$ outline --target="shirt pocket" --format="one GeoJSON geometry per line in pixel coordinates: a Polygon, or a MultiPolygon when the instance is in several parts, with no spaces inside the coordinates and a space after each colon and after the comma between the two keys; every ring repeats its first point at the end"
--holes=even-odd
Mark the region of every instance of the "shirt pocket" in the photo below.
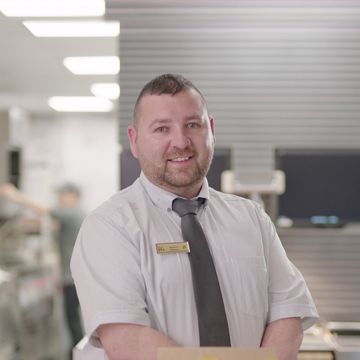
{"type": "Polygon", "coordinates": [[[249,256],[245,257],[228,258],[228,260],[232,273],[234,281],[234,290],[236,307],[241,313],[264,318],[268,311],[268,291],[267,270],[265,260],[265,258],[261,256],[249,256]]]}

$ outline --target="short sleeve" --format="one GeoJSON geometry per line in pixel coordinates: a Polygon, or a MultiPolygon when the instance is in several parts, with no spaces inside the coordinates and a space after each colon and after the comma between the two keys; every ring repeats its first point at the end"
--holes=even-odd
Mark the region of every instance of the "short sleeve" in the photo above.
{"type": "Polygon", "coordinates": [[[145,298],[145,288],[141,272],[139,249],[123,228],[115,226],[110,220],[102,217],[98,214],[92,214],[84,222],[80,230],[74,249],[71,261],[71,269],[78,294],[84,321],[85,330],[93,345],[99,345],[96,330],[99,325],[109,323],[131,323],[148,326],[150,322],[147,313],[145,298]]]}
{"type": "Polygon", "coordinates": [[[276,232],[275,227],[268,216],[262,210],[262,222],[264,227],[263,232],[264,236],[268,237],[268,251],[267,262],[269,278],[269,285],[268,289],[269,299],[269,311],[268,322],[290,317],[300,317],[302,321],[302,325],[304,330],[313,325],[318,319],[318,314],[310,292],[302,275],[296,267],[288,258],[286,253],[276,232]]]}

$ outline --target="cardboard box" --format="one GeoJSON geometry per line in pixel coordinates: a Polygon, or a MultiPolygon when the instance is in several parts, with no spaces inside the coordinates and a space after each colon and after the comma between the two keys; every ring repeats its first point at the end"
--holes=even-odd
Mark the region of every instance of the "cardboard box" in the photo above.
{"type": "Polygon", "coordinates": [[[194,348],[176,347],[158,348],[158,360],[277,360],[273,350],[261,348],[240,348],[218,347],[200,347],[194,348]]]}

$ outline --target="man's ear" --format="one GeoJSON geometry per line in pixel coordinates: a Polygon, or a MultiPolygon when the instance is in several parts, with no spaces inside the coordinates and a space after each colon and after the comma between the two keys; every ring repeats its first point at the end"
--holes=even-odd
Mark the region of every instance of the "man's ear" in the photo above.
{"type": "Polygon", "coordinates": [[[215,133],[214,118],[211,116],[209,116],[210,126],[214,141],[215,144],[215,133]]]}
{"type": "Polygon", "coordinates": [[[127,133],[130,145],[130,148],[132,153],[135,158],[138,158],[137,151],[137,146],[136,142],[137,138],[137,132],[134,126],[133,125],[129,125],[127,129],[127,133]]]}

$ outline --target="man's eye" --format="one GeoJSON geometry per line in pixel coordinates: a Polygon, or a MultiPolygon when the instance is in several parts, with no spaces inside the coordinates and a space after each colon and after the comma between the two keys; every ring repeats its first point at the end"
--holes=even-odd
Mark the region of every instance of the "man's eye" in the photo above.
{"type": "Polygon", "coordinates": [[[188,129],[189,128],[198,128],[199,126],[199,124],[195,122],[191,122],[186,125],[188,129]]]}
{"type": "Polygon", "coordinates": [[[163,126],[157,128],[156,127],[155,132],[159,132],[162,133],[167,131],[167,127],[163,126]]]}

